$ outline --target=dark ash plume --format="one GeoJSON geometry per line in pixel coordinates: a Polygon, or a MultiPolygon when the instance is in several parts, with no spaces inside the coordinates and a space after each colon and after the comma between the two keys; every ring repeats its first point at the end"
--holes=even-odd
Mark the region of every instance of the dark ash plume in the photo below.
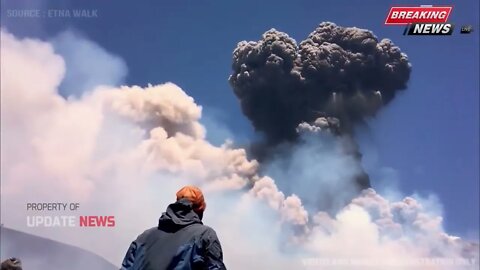
{"type": "MultiPolygon", "coordinates": [[[[233,72],[229,79],[234,91],[240,102],[243,113],[250,119],[256,131],[262,132],[265,136],[265,142],[255,145],[256,157],[260,159],[268,157],[268,149],[285,142],[295,142],[298,137],[297,127],[302,123],[313,123],[319,118],[333,117],[339,120],[337,135],[352,137],[354,124],[363,122],[366,118],[374,116],[381,107],[389,103],[395,96],[398,91],[405,89],[410,75],[411,66],[406,55],[388,39],[380,40],[370,31],[353,27],[341,27],[329,22],[323,22],[306,39],[298,44],[285,33],[272,29],[264,33],[262,39],[256,42],[241,41],[233,53],[233,72]]],[[[360,155],[355,148],[354,153],[360,160],[360,155]]]]}

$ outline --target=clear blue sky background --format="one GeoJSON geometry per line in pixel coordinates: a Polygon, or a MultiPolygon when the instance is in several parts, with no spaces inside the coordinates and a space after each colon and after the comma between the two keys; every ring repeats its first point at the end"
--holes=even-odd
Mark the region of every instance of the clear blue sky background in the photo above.
{"type": "Polygon", "coordinates": [[[449,233],[478,238],[479,218],[479,6],[478,0],[446,1],[371,1],[309,0],[287,1],[274,0],[214,1],[207,0],[117,1],[35,1],[1,0],[2,6],[1,24],[18,36],[30,36],[48,39],[67,29],[77,30],[110,52],[124,58],[129,70],[125,83],[142,85],[171,81],[179,85],[212,115],[222,121],[239,139],[254,136],[250,126],[241,111],[227,81],[230,71],[232,51],[239,40],[258,40],[262,33],[271,28],[286,32],[298,41],[303,40],[321,21],[331,21],[343,26],[355,26],[372,30],[379,38],[390,38],[409,56],[413,70],[408,90],[401,95],[375,119],[370,122],[370,129],[358,135],[365,155],[365,165],[373,179],[373,185],[382,186],[386,168],[391,168],[388,179],[395,182],[403,193],[437,194],[444,207],[446,228],[449,233]],[[455,5],[449,21],[457,25],[453,36],[428,37],[402,36],[403,27],[383,25],[389,6],[405,3],[411,4],[455,5]],[[84,8],[98,10],[98,19],[31,19],[6,17],[5,10],[16,8],[37,8],[41,9],[84,8]],[[464,24],[472,24],[476,32],[469,35],[459,35],[459,27],[464,24]]]}

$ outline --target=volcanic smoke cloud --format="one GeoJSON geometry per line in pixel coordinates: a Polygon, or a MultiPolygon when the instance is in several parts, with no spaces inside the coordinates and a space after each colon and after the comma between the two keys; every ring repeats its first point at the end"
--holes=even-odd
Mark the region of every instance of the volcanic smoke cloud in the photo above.
{"type": "Polygon", "coordinates": [[[329,22],[323,22],[303,41],[298,44],[286,34],[273,29],[266,32],[259,42],[240,42],[234,52],[233,61],[233,73],[229,79],[235,93],[240,100],[243,111],[258,131],[264,132],[271,144],[296,138],[295,128],[302,122],[312,122],[321,115],[332,116],[340,119],[344,131],[350,131],[353,124],[375,114],[381,106],[390,102],[399,90],[405,89],[410,73],[410,65],[406,55],[388,39],[379,40],[370,31],[356,28],[341,27],[329,22]]]}
{"type": "MultiPolygon", "coordinates": [[[[395,96],[397,92],[406,88],[411,66],[405,54],[388,39],[378,40],[376,36],[370,31],[353,27],[341,27],[329,22],[323,22],[306,39],[298,44],[285,33],[272,29],[264,33],[262,39],[257,42],[240,42],[233,54],[233,72],[229,79],[236,95],[239,99],[243,112],[250,120],[256,130],[264,133],[266,141],[253,149],[254,155],[261,160],[269,155],[269,148],[284,142],[292,142],[298,138],[298,128],[303,129],[307,126],[328,127],[336,134],[351,137],[354,124],[360,123],[366,118],[375,115],[382,106],[388,104],[395,96]]],[[[345,150],[361,160],[355,142],[351,140],[345,150]]],[[[368,177],[363,173],[356,180],[363,189],[369,186],[368,177]]]]}

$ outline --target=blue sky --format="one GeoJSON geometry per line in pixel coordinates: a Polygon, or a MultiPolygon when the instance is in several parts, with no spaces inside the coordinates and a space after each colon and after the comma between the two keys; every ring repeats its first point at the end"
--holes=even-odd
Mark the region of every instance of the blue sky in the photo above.
{"type": "Polygon", "coordinates": [[[369,123],[370,128],[359,133],[359,141],[364,153],[364,162],[375,186],[394,184],[405,194],[418,193],[422,195],[436,194],[444,206],[445,225],[449,233],[478,238],[479,218],[479,104],[479,2],[474,0],[456,1],[408,1],[409,5],[429,4],[438,5],[455,5],[449,20],[457,26],[452,36],[426,37],[402,36],[403,27],[383,25],[389,6],[406,2],[372,1],[318,1],[310,0],[288,1],[257,0],[233,1],[146,1],[139,3],[128,1],[62,1],[2,1],[2,25],[15,35],[50,39],[69,29],[83,35],[111,53],[124,60],[128,71],[123,83],[141,85],[161,83],[169,81],[176,83],[204,107],[208,117],[227,125],[224,134],[233,133],[241,142],[254,135],[250,125],[242,113],[227,81],[230,71],[232,51],[240,40],[258,40],[262,33],[271,28],[286,32],[298,41],[303,40],[321,21],[331,21],[343,26],[355,26],[372,30],[380,38],[390,38],[408,55],[413,67],[408,89],[369,123]],[[4,15],[6,10],[23,8],[56,9],[75,8],[98,9],[98,18],[84,19],[62,18],[10,18],[4,15]],[[459,35],[459,27],[464,24],[472,24],[476,32],[469,35],[459,35]]]}

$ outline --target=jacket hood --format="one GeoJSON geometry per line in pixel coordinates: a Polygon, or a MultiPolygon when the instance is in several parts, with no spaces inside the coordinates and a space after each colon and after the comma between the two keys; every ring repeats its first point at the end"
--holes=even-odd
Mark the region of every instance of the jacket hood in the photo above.
{"type": "Polygon", "coordinates": [[[192,208],[192,203],[186,199],[182,199],[178,201],[169,205],[166,211],[162,215],[159,220],[158,228],[171,228],[178,227],[178,228],[187,226],[193,224],[197,223],[202,224],[202,222],[198,214],[194,212],[192,208]]]}

